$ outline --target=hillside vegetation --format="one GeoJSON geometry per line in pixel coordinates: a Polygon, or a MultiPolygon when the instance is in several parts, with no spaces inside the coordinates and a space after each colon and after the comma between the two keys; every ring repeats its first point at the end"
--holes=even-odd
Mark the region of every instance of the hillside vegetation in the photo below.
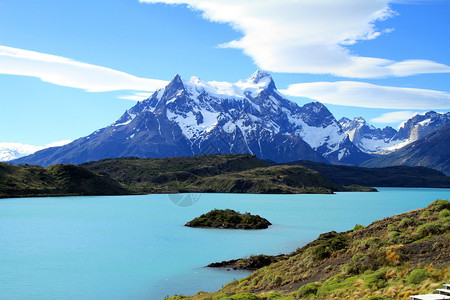
{"type": "Polygon", "coordinates": [[[319,172],[335,183],[344,186],[355,184],[364,186],[381,187],[418,187],[441,188],[450,188],[450,177],[439,171],[424,167],[396,166],[380,168],[371,168],[351,166],[335,165],[329,165],[322,163],[307,161],[296,161],[288,164],[291,165],[300,165],[319,172]]]}
{"type": "Polygon", "coordinates": [[[108,159],[80,165],[102,175],[107,175],[137,193],[167,193],[190,192],[233,193],[329,193],[335,191],[345,191],[346,189],[332,182],[318,172],[299,166],[269,166],[264,162],[252,155],[244,154],[230,154],[228,155],[206,155],[191,157],[180,157],[157,159],[122,158],[114,159],[108,159]]]}
{"type": "MultiPolygon", "coordinates": [[[[170,300],[190,299],[213,300],[217,299],[228,300],[244,299],[248,300],[269,299],[287,300],[292,299],[408,299],[409,295],[433,292],[438,287],[450,279],[450,202],[446,200],[436,200],[426,208],[417,210],[376,221],[367,227],[357,226],[352,230],[340,233],[331,232],[320,235],[318,239],[288,255],[274,257],[276,262],[257,270],[247,277],[231,282],[215,293],[200,292],[193,296],[172,296],[170,300]]],[[[270,257],[263,258],[270,263],[270,257]]]]}
{"type": "Polygon", "coordinates": [[[108,177],[99,175],[79,166],[71,165],[56,165],[45,168],[37,166],[26,165],[20,166],[15,166],[5,163],[0,163],[0,198],[13,197],[52,196],[81,195],[115,195],[130,194],[128,190],[108,177]]]}

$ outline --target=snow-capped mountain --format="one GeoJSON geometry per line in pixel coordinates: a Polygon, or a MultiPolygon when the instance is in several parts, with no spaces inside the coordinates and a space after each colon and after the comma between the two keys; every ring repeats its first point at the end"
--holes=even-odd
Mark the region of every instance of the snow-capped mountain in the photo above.
{"type": "Polygon", "coordinates": [[[106,158],[127,156],[148,157],[188,156],[212,153],[251,153],[263,159],[269,159],[279,162],[293,161],[302,159],[344,164],[357,164],[369,158],[352,143],[337,121],[324,105],[318,102],[306,104],[302,107],[284,97],[278,92],[271,76],[267,72],[257,71],[250,78],[233,83],[212,81],[206,82],[194,76],[189,82],[176,75],[166,87],[158,90],[149,98],[136,104],[111,125],[62,147],[40,151],[30,156],[16,160],[15,163],[31,163],[43,165],[49,165],[57,163],[79,163],[106,158]]]}
{"type": "Polygon", "coordinates": [[[448,176],[450,176],[450,122],[441,126],[436,130],[422,138],[419,139],[388,155],[383,155],[367,161],[361,165],[365,167],[384,167],[401,165],[416,166],[421,166],[435,169],[443,172],[448,176]]]}
{"type": "Polygon", "coordinates": [[[397,139],[409,140],[409,143],[413,142],[424,137],[433,132],[437,130],[442,126],[450,122],[450,112],[445,113],[441,113],[433,111],[431,111],[421,114],[417,114],[402,124],[399,129],[395,137],[397,139]]]}
{"type": "Polygon", "coordinates": [[[341,126],[350,139],[358,148],[364,152],[369,153],[387,154],[407,145],[437,130],[442,126],[450,122],[450,113],[439,113],[432,111],[416,115],[403,123],[400,127],[398,131],[393,128],[388,126],[382,129],[376,128],[368,123],[361,117],[350,120],[346,117],[339,120],[341,126]]]}
{"type": "Polygon", "coordinates": [[[37,146],[18,143],[0,143],[0,162],[4,162],[13,160],[22,157],[32,154],[40,150],[51,147],[61,146],[69,143],[72,141],[66,140],[62,141],[56,142],[43,146],[37,146]]]}
{"type": "Polygon", "coordinates": [[[361,117],[357,117],[352,120],[345,118],[341,118],[339,122],[342,128],[352,142],[362,151],[368,153],[380,153],[387,152],[398,144],[403,142],[403,140],[392,139],[398,132],[393,128],[389,126],[382,129],[374,127],[368,123],[361,117]]]}

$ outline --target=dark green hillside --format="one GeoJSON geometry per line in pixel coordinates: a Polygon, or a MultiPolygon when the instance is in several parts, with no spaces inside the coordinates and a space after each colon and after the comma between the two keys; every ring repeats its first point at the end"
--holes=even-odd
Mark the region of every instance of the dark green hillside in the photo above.
{"type": "MultiPolygon", "coordinates": [[[[202,300],[220,300],[247,299],[257,300],[334,299],[409,299],[409,295],[430,293],[450,279],[450,202],[446,200],[436,200],[427,207],[376,221],[366,227],[358,225],[352,230],[340,233],[331,232],[320,235],[316,240],[290,254],[273,257],[262,255],[229,262],[231,266],[248,268],[249,264],[257,262],[261,266],[268,265],[257,270],[247,277],[231,282],[215,293],[206,293],[200,292],[193,296],[173,296],[171,300],[187,299],[202,300]]],[[[227,261],[213,265],[229,267],[227,261]]]]}
{"type": "Polygon", "coordinates": [[[346,189],[332,182],[320,173],[301,166],[270,166],[272,167],[260,168],[239,172],[217,175],[212,177],[200,178],[192,183],[192,187],[204,189],[211,192],[230,193],[242,193],[246,192],[255,193],[272,193],[276,194],[303,193],[331,193],[334,191],[345,191],[346,189]]]}
{"type": "Polygon", "coordinates": [[[263,229],[268,228],[271,224],[267,219],[263,218],[258,215],[252,215],[249,213],[242,214],[230,209],[221,210],[215,209],[194,219],[186,223],[185,226],[189,227],[208,228],[235,229],[263,229]]]}
{"type": "Polygon", "coordinates": [[[329,165],[322,163],[307,161],[296,161],[288,164],[291,165],[301,165],[319,172],[335,183],[344,186],[355,184],[365,186],[388,187],[418,187],[441,188],[450,188],[450,178],[441,172],[433,169],[422,167],[398,166],[379,168],[371,168],[337,165],[329,165]]]}
{"type": "Polygon", "coordinates": [[[137,193],[166,193],[189,192],[234,193],[330,193],[334,191],[342,191],[346,189],[330,181],[318,172],[299,166],[274,166],[268,167],[266,163],[252,155],[244,154],[231,154],[227,155],[206,155],[191,157],[180,157],[157,159],[122,158],[114,159],[108,159],[80,165],[94,172],[108,176],[137,193]]]}
{"type": "Polygon", "coordinates": [[[237,172],[254,168],[263,167],[267,165],[254,156],[248,155],[243,155],[231,154],[229,155],[206,155],[190,157],[181,157],[150,159],[128,158],[107,159],[80,165],[98,174],[107,175],[115,180],[128,186],[141,193],[166,192],[175,192],[184,187],[186,182],[190,182],[199,177],[205,177],[212,176],[228,172],[237,172]]]}
{"type": "Polygon", "coordinates": [[[0,163],[0,197],[19,197],[42,196],[85,195],[113,195],[130,194],[128,190],[108,177],[98,175],[84,168],[73,165],[56,165],[45,168],[31,165],[15,166],[4,163],[0,163]]]}

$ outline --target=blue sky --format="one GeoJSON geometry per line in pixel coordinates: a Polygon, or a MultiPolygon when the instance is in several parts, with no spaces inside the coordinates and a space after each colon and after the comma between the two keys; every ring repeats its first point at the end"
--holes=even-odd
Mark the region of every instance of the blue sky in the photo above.
{"type": "Polygon", "coordinates": [[[43,146],[56,141],[77,139],[112,123],[126,110],[177,74],[187,79],[194,75],[206,80],[235,82],[248,77],[258,68],[271,72],[279,90],[300,105],[315,99],[324,103],[337,118],[361,116],[378,127],[388,125],[395,126],[413,114],[430,110],[450,111],[450,1],[389,0],[297,0],[247,0],[179,0],[98,0],[94,1],[0,0],[0,108],[2,112],[0,142],[19,143],[43,146]]]}

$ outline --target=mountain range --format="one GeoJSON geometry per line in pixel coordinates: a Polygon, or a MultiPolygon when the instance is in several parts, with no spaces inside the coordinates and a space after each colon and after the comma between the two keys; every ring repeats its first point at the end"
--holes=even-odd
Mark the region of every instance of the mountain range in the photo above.
{"type": "Polygon", "coordinates": [[[404,123],[398,131],[391,127],[380,129],[370,125],[362,118],[336,120],[329,110],[320,102],[313,102],[300,106],[279,93],[270,74],[257,70],[250,78],[233,83],[212,81],[206,82],[194,76],[188,81],[176,75],[166,87],[158,90],[149,98],[138,103],[127,111],[116,121],[107,127],[97,130],[88,136],[80,138],[64,146],[44,149],[28,156],[13,160],[12,164],[34,164],[44,166],[65,163],[79,164],[106,158],[127,157],[154,158],[211,154],[249,153],[261,159],[274,161],[280,163],[301,160],[307,160],[332,164],[359,165],[374,158],[378,155],[392,152],[397,149],[421,139],[450,121],[450,113],[445,114],[433,112],[415,116],[404,123]]]}
{"type": "Polygon", "coordinates": [[[450,112],[444,113],[430,111],[423,114],[417,114],[403,123],[400,127],[398,131],[393,128],[388,126],[382,129],[376,128],[372,125],[368,124],[363,118],[359,117],[353,119],[343,118],[339,120],[340,125],[353,143],[362,151],[368,153],[387,154],[424,137],[434,132],[442,126],[450,122],[450,112]]]}

